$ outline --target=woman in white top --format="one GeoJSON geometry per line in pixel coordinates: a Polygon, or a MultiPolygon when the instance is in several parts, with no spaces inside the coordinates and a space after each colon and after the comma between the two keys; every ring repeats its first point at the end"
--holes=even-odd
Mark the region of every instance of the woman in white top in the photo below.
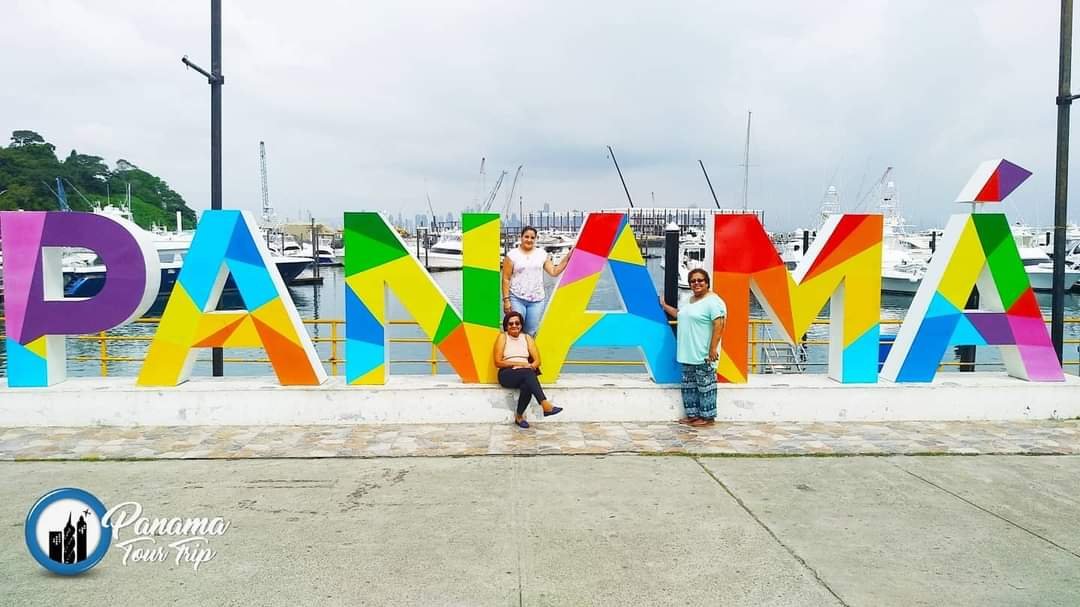
{"type": "Polygon", "coordinates": [[[528,428],[529,424],[523,417],[532,397],[542,406],[545,417],[559,413],[563,409],[553,405],[548,401],[538,380],[540,361],[540,355],[531,336],[523,332],[523,318],[519,312],[510,311],[503,320],[503,332],[498,336],[494,348],[494,363],[498,370],[498,379],[501,386],[520,389],[515,418],[515,424],[522,428],[528,428]]]}
{"type": "Polygon", "coordinates": [[[543,280],[543,271],[552,276],[559,276],[565,269],[572,250],[561,260],[557,266],[552,263],[546,251],[536,247],[537,232],[535,228],[528,226],[521,229],[520,245],[509,251],[503,261],[502,274],[502,301],[504,315],[512,310],[520,313],[524,319],[524,333],[535,336],[545,305],[545,292],[543,280]]]}

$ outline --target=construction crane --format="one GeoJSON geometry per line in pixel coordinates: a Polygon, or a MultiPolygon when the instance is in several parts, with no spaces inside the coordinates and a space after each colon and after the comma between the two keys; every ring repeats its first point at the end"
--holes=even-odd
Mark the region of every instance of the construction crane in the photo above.
{"type": "Polygon", "coordinates": [[[504,217],[508,214],[519,179],[524,165],[519,165],[516,170],[502,212],[504,217]]]}
{"type": "Polygon", "coordinates": [[[502,184],[504,179],[508,173],[506,170],[502,171],[495,184],[492,190],[488,196],[481,210],[483,213],[489,212],[493,203],[502,184]]]}
{"type": "Polygon", "coordinates": [[[262,207],[262,218],[264,225],[269,226],[274,216],[273,209],[270,203],[268,189],[268,177],[265,142],[259,141],[260,168],[262,207]]]}

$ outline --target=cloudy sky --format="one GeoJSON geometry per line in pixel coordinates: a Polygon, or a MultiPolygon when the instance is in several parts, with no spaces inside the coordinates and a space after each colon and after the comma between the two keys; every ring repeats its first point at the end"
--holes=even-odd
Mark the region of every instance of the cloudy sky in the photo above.
{"type": "MultiPolygon", "coordinates": [[[[812,225],[827,185],[838,186],[844,210],[871,210],[876,204],[870,188],[890,165],[906,216],[920,227],[940,226],[973,169],[982,160],[1003,155],[1036,173],[1005,206],[1012,217],[1043,225],[1052,220],[1059,3],[1008,0],[759,2],[683,1],[406,2],[225,0],[223,29],[225,206],[260,208],[258,141],[267,141],[271,200],[282,218],[312,215],[339,223],[343,210],[426,211],[425,191],[440,214],[459,211],[477,197],[480,157],[487,157],[489,188],[500,171],[526,165],[519,190],[526,208],[587,209],[625,205],[625,196],[604,146],[613,145],[637,206],[713,205],[697,161],[704,160],[723,206],[741,206],[746,111],[753,111],[749,205],[764,210],[770,230],[812,225]]],[[[209,2],[148,0],[6,0],[0,45],[0,132],[36,129],[65,154],[72,148],[114,161],[122,157],[163,177],[197,209],[209,207],[209,86],[179,62],[182,54],[209,68],[209,2]]],[[[1071,221],[1080,220],[1080,198],[1072,203],[1071,221]]],[[[1074,161],[1072,192],[1080,186],[1074,161]]]]}

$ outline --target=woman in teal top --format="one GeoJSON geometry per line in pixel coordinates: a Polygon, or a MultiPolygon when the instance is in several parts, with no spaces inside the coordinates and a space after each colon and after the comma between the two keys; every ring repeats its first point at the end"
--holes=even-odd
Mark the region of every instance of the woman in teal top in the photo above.
{"type": "Polygon", "coordinates": [[[666,304],[661,297],[660,302],[666,313],[677,318],[677,359],[682,368],[682,395],[686,416],[679,422],[694,426],[705,426],[713,424],[716,416],[716,370],[720,355],[719,349],[726,318],[726,305],[720,297],[711,291],[708,273],[703,268],[689,271],[688,280],[692,294],[677,308],[666,304]]]}

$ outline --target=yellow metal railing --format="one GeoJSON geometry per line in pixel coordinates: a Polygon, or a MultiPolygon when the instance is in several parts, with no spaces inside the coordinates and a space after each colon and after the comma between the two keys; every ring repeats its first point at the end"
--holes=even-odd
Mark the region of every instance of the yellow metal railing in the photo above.
{"type": "MultiPolygon", "coordinates": [[[[98,363],[100,376],[109,376],[109,363],[137,363],[145,360],[140,356],[110,354],[109,345],[115,343],[151,342],[153,335],[113,335],[103,331],[93,335],[70,336],[72,340],[98,343],[94,354],[81,354],[69,356],[69,361],[98,363]]],[[[345,321],[338,319],[306,319],[303,324],[314,329],[313,344],[329,344],[329,358],[320,358],[321,362],[329,366],[330,375],[338,375],[345,360],[340,347],[345,342],[342,329],[345,321]],[[329,328],[329,337],[318,336],[324,326],[329,328]]],[[[764,319],[751,319],[748,343],[749,373],[761,373],[768,364],[760,358],[761,347],[775,346],[790,347],[788,341],[767,336],[771,321],[764,319]]],[[[390,359],[390,364],[429,364],[431,375],[438,374],[440,364],[449,364],[439,354],[437,347],[427,337],[392,337],[387,340],[391,344],[430,344],[429,358],[409,359],[390,359]]],[[[632,367],[645,366],[642,360],[611,360],[567,359],[565,365],[603,367],[632,367]]],[[[1072,352],[1079,352],[1080,339],[1065,339],[1066,359],[1064,365],[1067,371],[1073,368],[1080,374],[1080,358],[1072,359],[1067,356],[1072,352]]],[[[225,357],[224,363],[266,364],[270,362],[267,357],[225,357]]],[[[1001,361],[966,363],[950,361],[939,363],[942,368],[969,365],[980,367],[1002,367],[1001,361]]],[[[827,347],[830,341],[822,339],[804,339],[799,345],[807,347],[827,347]]],[[[807,361],[798,362],[801,367],[809,368],[826,367],[827,361],[807,361]]],[[[418,326],[413,320],[389,320],[390,326],[418,326]]],[[[156,325],[160,318],[145,318],[134,321],[135,325],[156,325]]],[[[881,325],[899,325],[903,321],[896,319],[881,319],[881,325]]],[[[811,326],[829,325],[828,318],[817,318],[811,326]]],[[[1066,325],[1080,324],[1080,317],[1065,318],[1066,325]]],[[[197,358],[201,362],[210,362],[209,356],[197,358]]],[[[1,328],[4,318],[0,317],[1,328]]]]}

